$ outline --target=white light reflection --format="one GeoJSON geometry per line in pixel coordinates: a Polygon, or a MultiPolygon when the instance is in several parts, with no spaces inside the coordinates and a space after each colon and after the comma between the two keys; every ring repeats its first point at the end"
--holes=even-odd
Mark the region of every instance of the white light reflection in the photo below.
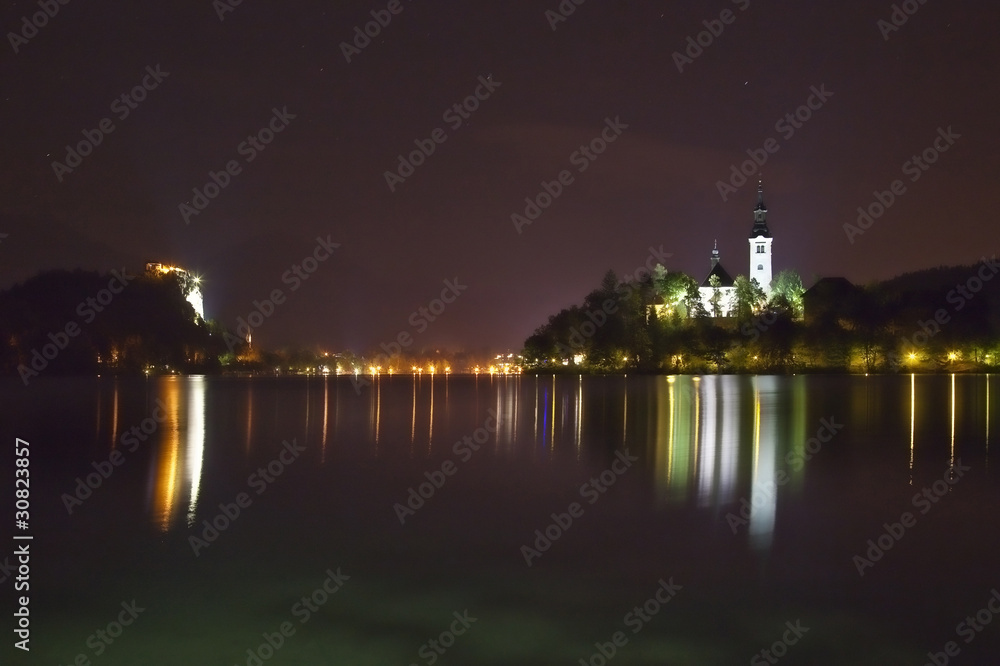
{"type": "Polygon", "coordinates": [[[188,379],[188,395],[186,471],[190,482],[189,503],[188,507],[187,520],[188,528],[194,524],[200,492],[200,486],[204,457],[206,428],[205,423],[205,401],[206,381],[204,376],[193,376],[188,379]]]}
{"type": "Polygon", "coordinates": [[[703,433],[703,440],[700,449],[701,458],[699,462],[698,485],[698,506],[705,507],[710,505],[715,490],[716,470],[716,459],[718,446],[717,429],[718,378],[714,376],[707,376],[702,379],[699,388],[699,396],[703,397],[705,405],[701,420],[702,424],[700,429],[703,433]]]}
{"type": "Polygon", "coordinates": [[[776,445],[775,428],[775,377],[765,377],[759,376],[754,378],[754,418],[753,447],[754,453],[753,478],[751,492],[751,512],[749,522],[750,541],[755,549],[762,550],[769,548],[773,539],[777,499],[777,488],[775,480],[776,445]]]}

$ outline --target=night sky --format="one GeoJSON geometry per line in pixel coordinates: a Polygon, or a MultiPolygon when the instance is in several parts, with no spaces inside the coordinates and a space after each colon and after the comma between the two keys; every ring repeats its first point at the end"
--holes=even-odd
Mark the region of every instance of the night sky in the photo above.
{"type": "Polygon", "coordinates": [[[271,348],[294,343],[363,351],[409,331],[416,350],[427,347],[519,349],[525,337],[557,310],[580,301],[610,267],[626,276],[647,261],[650,247],[672,254],[666,266],[704,279],[715,238],[729,273],[745,275],[757,180],[762,173],[774,242],[774,269],[795,268],[808,286],[819,276],[843,275],[858,283],[943,264],[971,263],[995,251],[1000,155],[997,5],[989,2],[929,0],[891,32],[891,2],[846,1],[585,2],[552,29],[558,0],[447,3],[424,0],[279,3],[247,0],[225,12],[222,2],[48,2],[59,11],[25,41],[22,17],[41,12],[37,2],[9,2],[0,13],[3,147],[0,153],[0,289],[51,268],[141,269],[146,261],[174,262],[204,276],[206,314],[232,327],[276,288],[288,298],[255,333],[254,342],[271,348]],[[724,202],[717,183],[773,137],[778,151],[724,202]],[[511,218],[565,169],[573,180],[533,223],[517,231],[511,218]],[[844,227],[898,178],[905,190],[874,224],[850,242],[844,227]],[[232,160],[238,171],[203,211],[186,219],[179,208],[232,160]],[[319,236],[341,245],[296,291],[282,274],[312,254],[319,236]],[[409,319],[455,279],[468,289],[421,333],[409,319]],[[391,192],[384,175],[440,128],[434,152],[391,192]],[[52,166],[107,117],[114,129],[69,173],[52,166]],[[369,44],[345,56],[343,44],[389,4],[399,11],[369,44]],[[627,125],[594,161],[573,154],[607,128],[606,118],[627,125]],[[952,128],[948,147],[926,171],[904,165],[952,128]],[[831,93],[800,127],[776,123],[809,101],[813,88],[831,93]],[[680,72],[675,58],[704,30],[725,28],[680,72]],[[444,113],[485,85],[494,88],[467,119],[444,113]],[[282,128],[261,151],[243,142],[273,121],[282,128]],[[131,109],[119,98],[145,80],[151,89],[131,109]]]}

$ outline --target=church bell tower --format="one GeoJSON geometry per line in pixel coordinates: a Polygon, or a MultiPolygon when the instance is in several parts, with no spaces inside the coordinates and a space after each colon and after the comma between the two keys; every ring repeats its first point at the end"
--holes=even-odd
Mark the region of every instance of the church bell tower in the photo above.
{"type": "Polygon", "coordinates": [[[757,204],[753,212],[754,222],[749,238],[750,261],[749,266],[749,277],[756,280],[767,295],[770,296],[770,286],[772,278],[772,237],[766,222],[767,209],[763,197],[763,187],[761,181],[758,187],[758,197],[757,204]]]}

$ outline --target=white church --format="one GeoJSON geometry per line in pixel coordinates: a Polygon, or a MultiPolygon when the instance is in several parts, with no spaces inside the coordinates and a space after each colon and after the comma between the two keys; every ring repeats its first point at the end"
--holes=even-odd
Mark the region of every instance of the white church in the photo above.
{"type": "MultiPolygon", "coordinates": [[[[772,278],[772,236],[766,222],[767,210],[763,197],[763,187],[761,182],[758,187],[757,204],[753,212],[754,222],[749,238],[749,270],[748,277],[755,280],[769,297],[772,278]]],[[[726,317],[731,316],[734,291],[734,278],[725,270],[720,261],[720,254],[716,243],[711,256],[711,270],[699,287],[702,303],[709,315],[714,317],[712,301],[717,289],[710,284],[714,275],[718,279],[718,300],[719,316],[726,317]]]]}

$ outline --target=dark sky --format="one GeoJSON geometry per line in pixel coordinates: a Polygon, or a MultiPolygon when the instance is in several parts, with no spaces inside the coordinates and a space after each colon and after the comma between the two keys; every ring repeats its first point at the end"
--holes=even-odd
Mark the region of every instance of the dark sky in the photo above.
{"type": "Polygon", "coordinates": [[[554,311],[580,300],[610,268],[628,274],[645,262],[651,245],[672,254],[667,267],[704,278],[714,238],[730,273],[746,273],[757,175],[724,202],[716,184],[773,136],[779,147],[762,169],[774,243],[774,269],[795,268],[809,286],[818,276],[843,275],[859,283],[939,264],[969,263],[996,251],[996,214],[999,204],[997,5],[989,2],[930,0],[885,40],[877,22],[891,18],[891,2],[843,1],[585,2],[553,31],[544,12],[558,8],[558,0],[449,2],[408,0],[375,39],[347,62],[341,48],[385,1],[285,3],[245,0],[221,20],[211,0],[148,3],[71,1],[14,52],[10,32],[22,32],[22,17],[40,12],[37,2],[7,2],[0,14],[3,147],[0,157],[0,288],[50,268],[139,269],[148,260],[175,262],[205,276],[207,314],[231,326],[276,288],[288,298],[254,335],[265,347],[299,343],[360,350],[410,332],[416,349],[428,346],[517,348],[554,311]],[[878,221],[851,243],[842,226],[898,178],[907,189],[878,221]],[[565,169],[574,180],[542,215],[518,234],[510,218],[565,169]],[[448,137],[405,182],[390,191],[384,175],[438,127],[448,137]],[[232,159],[242,171],[187,225],[178,208],[232,159]],[[115,128],[60,183],[51,165],[108,117],[115,128]],[[441,294],[444,280],[457,278],[468,289],[421,333],[409,322],[411,313],[441,294]],[[341,245],[294,293],[281,275],[312,252],[319,235],[341,245]],[[727,8],[735,19],[680,73],[672,56],[727,8]],[[600,134],[608,117],[629,125],[583,173],[570,155],[600,134]],[[499,86],[457,130],[442,115],[490,75],[499,86]],[[296,116],[249,164],[238,146],[270,122],[274,107],[296,116]],[[903,164],[933,145],[941,127],[961,136],[914,183],[903,164]],[[112,103],[157,66],[168,74],[125,119],[112,103]],[[791,137],[775,123],[807,102],[813,85],[833,93],[791,137]]]}

